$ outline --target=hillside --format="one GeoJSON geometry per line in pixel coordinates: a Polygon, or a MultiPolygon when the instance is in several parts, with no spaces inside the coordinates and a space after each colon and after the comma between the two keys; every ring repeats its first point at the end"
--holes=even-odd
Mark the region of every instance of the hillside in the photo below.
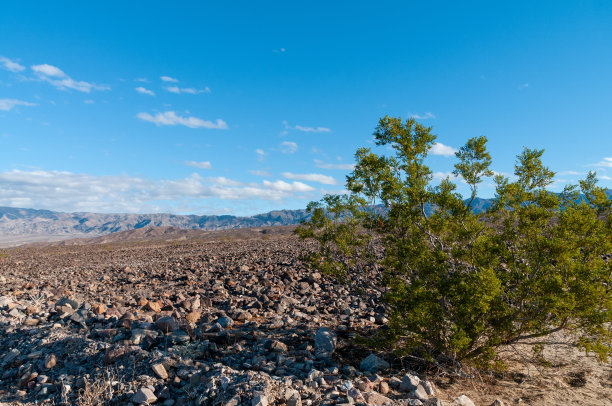
{"type": "Polygon", "coordinates": [[[171,227],[180,229],[219,230],[270,226],[291,225],[299,223],[307,214],[305,210],[279,210],[248,217],[242,217],[227,215],[218,216],[178,215],[162,213],[158,214],[115,214],[87,213],[67,213],[42,210],[20,208],[0,207],[0,246],[8,247],[32,242],[55,241],[67,239],[96,237],[118,232],[154,227],[171,227]]]}
{"type": "MultiPolygon", "coordinates": [[[[277,210],[248,217],[228,215],[178,215],[165,213],[143,214],[112,213],[108,214],[79,212],[75,213],[56,212],[47,210],[5,207],[0,207],[0,247],[8,247],[37,242],[48,242],[79,238],[92,238],[120,232],[155,227],[190,230],[200,230],[209,231],[261,227],[295,225],[308,216],[307,210],[277,210]]],[[[473,211],[482,212],[489,208],[494,200],[477,197],[472,203],[473,211]]],[[[607,193],[612,199],[612,190],[608,189],[607,193]]]]}

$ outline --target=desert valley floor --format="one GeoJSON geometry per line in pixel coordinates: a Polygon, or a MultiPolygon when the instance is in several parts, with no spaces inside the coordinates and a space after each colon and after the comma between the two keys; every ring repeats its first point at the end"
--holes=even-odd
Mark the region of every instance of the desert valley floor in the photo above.
{"type": "Polygon", "coordinates": [[[386,322],[385,307],[379,302],[381,292],[371,286],[371,278],[378,278],[376,272],[353,276],[349,284],[341,284],[308,269],[299,256],[309,246],[292,235],[291,226],[214,232],[192,232],[174,229],[148,230],[104,237],[1,250],[0,261],[0,405],[75,404],[253,405],[331,405],[352,403],[410,405],[469,404],[464,394],[476,405],[597,405],[612,404],[612,369],[566,344],[563,336],[549,337],[554,344],[544,354],[544,359],[534,359],[530,345],[505,348],[502,352],[510,368],[502,373],[483,373],[463,377],[441,369],[426,369],[409,359],[369,350],[355,343],[353,337],[371,335],[386,322]]]}

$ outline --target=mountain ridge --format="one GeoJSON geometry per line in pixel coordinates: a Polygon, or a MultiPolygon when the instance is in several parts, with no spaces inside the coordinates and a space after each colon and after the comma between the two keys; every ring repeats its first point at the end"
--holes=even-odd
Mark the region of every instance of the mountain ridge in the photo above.
{"type": "MultiPolygon", "coordinates": [[[[137,214],[123,213],[59,212],[43,209],[0,207],[0,247],[8,247],[33,242],[46,242],[77,238],[85,238],[98,237],[114,233],[139,229],[147,227],[171,227],[182,229],[212,231],[245,228],[294,225],[309,216],[305,209],[290,210],[286,209],[276,210],[251,216],[217,215],[182,215],[166,213],[137,214]]],[[[475,197],[472,207],[475,212],[482,212],[492,204],[493,199],[475,197]]],[[[605,192],[612,198],[612,189],[605,192]]]]}
{"type": "Polygon", "coordinates": [[[6,207],[0,207],[0,246],[12,246],[30,242],[53,241],[74,238],[96,237],[118,232],[138,229],[146,227],[173,227],[183,229],[198,229],[208,231],[254,227],[291,225],[296,224],[307,216],[306,210],[276,210],[252,216],[212,215],[181,215],[166,213],[140,214],[121,213],[59,212],[48,210],[6,207]]]}

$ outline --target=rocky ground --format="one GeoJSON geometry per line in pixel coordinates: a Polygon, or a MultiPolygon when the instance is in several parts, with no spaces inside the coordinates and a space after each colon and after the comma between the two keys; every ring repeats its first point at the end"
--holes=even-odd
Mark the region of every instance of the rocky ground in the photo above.
{"type": "Polygon", "coordinates": [[[609,404],[612,397],[612,372],[609,365],[602,365],[560,342],[545,354],[552,366],[545,368],[528,358],[530,347],[508,349],[509,372],[495,375],[457,376],[440,371],[423,370],[403,359],[365,349],[351,340],[357,335],[368,335],[385,324],[385,308],[378,301],[380,295],[371,282],[378,274],[356,275],[345,286],[308,269],[298,256],[308,246],[291,236],[285,228],[222,233],[170,241],[165,240],[17,248],[0,252],[0,405],[48,404],[85,405],[108,404],[221,405],[286,406],[347,404],[394,405],[609,404]]]}

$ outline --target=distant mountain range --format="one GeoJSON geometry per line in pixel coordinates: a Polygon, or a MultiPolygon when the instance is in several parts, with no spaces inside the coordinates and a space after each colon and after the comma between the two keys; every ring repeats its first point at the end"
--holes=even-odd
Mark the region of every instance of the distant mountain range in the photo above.
{"type": "MultiPolygon", "coordinates": [[[[118,232],[141,229],[147,227],[171,227],[181,229],[196,229],[209,231],[256,227],[291,225],[297,224],[308,216],[307,210],[279,210],[248,217],[241,217],[229,215],[206,215],[142,214],[67,213],[23,208],[0,207],[0,247],[13,246],[31,242],[54,241],[75,238],[85,238],[96,237],[118,232]]],[[[481,212],[487,209],[492,203],[492,199],[476,198],[472,204],[474,212],[481,212]]],[[[612,190],[607,189],[608,196],[612,197],[612,190]]]]}
{"type": "Polygon", "coordinates": [[[95,237],[117,232],[139,229],[147,227],[171,227],[183,229],[217,230],[297,224],[308,215],[306,210],[279,210],[248,217],[240,217],[228,215],[212,216],[162,214],[112,214],[90,213],[69,213],[20,208],[0,207],[0,246],[12,246],[30,242],[53,241],[74,238],[95,237]]]}

